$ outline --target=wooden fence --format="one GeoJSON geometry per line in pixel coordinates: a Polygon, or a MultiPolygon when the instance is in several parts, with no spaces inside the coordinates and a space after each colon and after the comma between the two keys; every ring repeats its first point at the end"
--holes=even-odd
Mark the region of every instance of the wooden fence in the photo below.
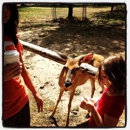
{"type": "Polygon", "coordinates": [[[25,50],[30,51],[37,54],[41,56],[49,59],[62,64],[63,64],[64,66],[65,62],[57,53],[57,52],[52,51],[46,48],[41,47],[33,44],[31,43],[30,43],[20,40],[20,41],[22,44],[25,50]]]}

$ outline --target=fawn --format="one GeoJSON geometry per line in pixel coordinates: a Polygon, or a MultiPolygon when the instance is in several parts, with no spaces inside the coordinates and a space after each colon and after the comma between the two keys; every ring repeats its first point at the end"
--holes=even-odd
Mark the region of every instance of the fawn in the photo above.
{"type": "MultiPolygon", "coordinates": [[[[59,82],[60,90],[59,96],[55,107],[52,113],[51,117],[54,117],[54,115],[56,111],[56,109],[61,99],[62,95],[64,91],[70,91],[70,95],[68,107],[68,113],[67,117],[66,126],[67,127],[69,123],[69,116],[71,107],[71,103],[75,92],[76,87],[77,87],[85,83],[89,80],[91,81],[91,97],[93,97],[95,89],[95,86],[96,74],[91,73],[83,70],[80,66],[83,62],[84,63],[88,64],[96,68],[98,68],[101,63],[104,59],[104,57],[100,55],[91,53],[79,56],[73,59],[68,57],[65,55],[61,53],[58,53],[59,56],[66,62],[62,70],[61,71],[59,78],[59,82]]],[[[101,92],[102,91],[104,90],[104,86],[101,86],[102,88],[101,92]]]]}

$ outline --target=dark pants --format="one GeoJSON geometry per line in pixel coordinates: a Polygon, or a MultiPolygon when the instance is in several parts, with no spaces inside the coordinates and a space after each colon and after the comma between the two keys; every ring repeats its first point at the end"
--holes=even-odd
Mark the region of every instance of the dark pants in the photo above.
{"type": "Polygon", "coordinates": [[[23,108],[16,114],[9,118],[5,120],[3,120],[3,126],[6,127],[30,127],[30,113],[29,102],[27,102],[23,108]]]}

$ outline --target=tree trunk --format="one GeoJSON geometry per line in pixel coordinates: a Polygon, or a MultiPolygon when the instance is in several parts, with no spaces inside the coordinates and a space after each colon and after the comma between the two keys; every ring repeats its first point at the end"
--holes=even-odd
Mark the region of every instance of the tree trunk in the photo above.
{"type": "Polygon", "coordinates": [[[24,4],[23,2],[21,5],[22,7],[26,5],[24,4]]]}
{"type": "Polygon", "coordinates": [[[114,5],[112,3],[111,8],[111,14],[112,14],[114,9],[114,5]]]}
{"type": "Polygon", "coordinates": [[[73,4],[68,4],[68,18],[70,21],[73,17],[73,4]]]}

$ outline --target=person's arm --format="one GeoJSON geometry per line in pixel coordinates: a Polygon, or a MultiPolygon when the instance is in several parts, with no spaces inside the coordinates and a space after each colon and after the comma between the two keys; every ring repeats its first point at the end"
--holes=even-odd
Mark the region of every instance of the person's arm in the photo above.
{"type": "Polygon", "coordinates": [[[5,82],[12,79],[13,78],[20,75],[22,71],[22,63],[18,62],[14,63],[13,63],[9,65],[4,66],[4,75],[3,79],[4,77],[4,82],[5,82]]]}
{"type": "Polygon", "coordinates": [[[118,121],[118,119],[116,118],[112,118],[114,117],[109,116],[106,114],[104,115],[104,119],[102,119],[102,118],[95,108],[94,106],[94,109],[91,110],[91,115],[93,116],[94,120],[97,125],[97,126],[101,127],[99,126],[104,127],[115,127],[118,121]]]}
{"type": "Polygon", "coordinates": [[[84,100],[81,101],[80,107],[86,110],[89,110],[91,113],[91,117],[92,115],[94,119],[96,124],[97,124],[98,127],[103,127],[104,125],[105,127],[104,122],[102,118],[98,112],[97,113],[96,107],[95,107],[93,102],[88,98],[85,97],[84,100]]]}
{"type": "Polygon", "coordinates": [[[22,56],[20,56],[20,60],[22,63],[22,73],[21,74],[23,78],[26,85],[32,93],[34,97],[36,102],[37,102],[38,112],[44,111],[43,110],[43,101],[36,89],[31,79],[31,77],[28,71],[24,65],[23,61],[22,56]]]}
{"type": "Polygon", "coordinates": [[[118,119],[111,117],[105,114],[104,116],[104,120],[98,112],[92,101],[87,98],[84,98],[86,99],[81,102],[80,107],[86,110],[89,110],[91,112],[91,116],[92,116],[95,122],[98,127],[110,127],[114,126],[115,127],[117,123],[118,119]]]}

